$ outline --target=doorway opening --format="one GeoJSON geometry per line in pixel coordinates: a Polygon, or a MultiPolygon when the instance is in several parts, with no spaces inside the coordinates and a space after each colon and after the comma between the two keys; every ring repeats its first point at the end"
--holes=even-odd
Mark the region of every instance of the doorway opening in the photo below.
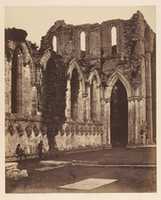
{"type": "Polygon", "coordinates": [[[127,95],[126,90],[124,86],[120,80],[117,80],[112,90],[111,99],[111,121],[111,143],[113,147],[117,147],[126,146],[128,142],[128,106],[127,95]]]}

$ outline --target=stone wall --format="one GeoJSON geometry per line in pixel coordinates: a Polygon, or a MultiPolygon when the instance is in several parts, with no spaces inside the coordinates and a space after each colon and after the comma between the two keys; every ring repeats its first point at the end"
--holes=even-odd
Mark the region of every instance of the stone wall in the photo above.
{"type": "MultiPolygon", "coordinates": [[[[38,155],[38,144],[42,139],[44,147],[43,149],[44,153],[47,153],[49,149],[47,133],[46,127],[42,125],[41,117],[39,116],[32,117],[28,116],[24,117],[23,115],[6,115],[5,134],[5,147],[6,157],[10,157],[15,155],[15,151],[18,144],[22,147],[27,155],[38,155]]],[[[69,151],[78,149],[91,148],[103,147],[103,125],[98,123],[78,123],[74,122],[66,122],[58,133],[56,137],[56,142],[58,150],[63,151],[69,151]]]]}
{"type": "MultiPolygon", "coordinates": [[[[140,145],[145,146],[155,144],[156,140],[155,126],[156,112],[155,100],[156,96],[155,91],[156,56],[155,45],[156,36],[149,26],[141,13],[138,10],[130,19],[126,20],[117,19],[101,22],[103,23],[76,25],[67,24],[62,20],[56,21],[55,23],[42,38],[40,49],[36,49],[32,43],[26,40],[27,33],[22,30],[12,30],[10,29],[6,30],[6,61],[5,76],[6,88],[5,92],[6,96],[6,113],[12,113],[10,117],[5,119],[8,125],[12,120],[13,125],[19,123],[24,129],[31,120],[33,129],[35,123],[39,131],[45,122],[43,118],[43,93],[44,86],[43,80],[47,70],[47,64],[50,59],[57,68],[60,65],[65,68],[67,82],[66,87],[65,101],[66,105],[65,112],[65,121],[60,128],[56,137],[56,143],[59,150],[69,150],[88,147],[105,146],[111,146],[111,94],[114,87],[118,80],[122,83],[127,93],[128,109],[128,142],[127,146],[135,146],[140,145]],[[71,115],[72,109],[72,94],[71,90],[72,86],[72,75],[75,69],[78,75],[79,88],[78,95],[78,118],[73,120],[71,115]],[[16,106],[17,112],[12,114],[13,82],[12,69],[16,66],[17,71],[16,88],[16,106]],[[92,87],[95,91],[95,101],[97,101],[96,109],[97,117],[92,119],[92,87]],[[112,46],[112,36],[111,31],[114,26],[116,29],[116,44],[112,46]],[[82,31],[85,35],[85,49],[81,50],[81,35],[82,31]],[[53,37],[56,37],[56,49],[53,45],[53,37]],[[93,87],[94,80],[96,80],[96,85],[93,87]],[[19,119],[19,115],[26,120],[19,119]],[[41,119],[36,122],[37,117],[41,119]],[[27,120],[24,116],[28,116],[27,120]],[[11,119],[14,115],[14,120],[11,119]]],[[[18,132],[16,128],[16,134],[12,136],[6,131],[7,141],[14,140],[18,141],[23,140],[18,136],[18,132]],[[17,139],[11,138],[16,136],[17,139]]],[[[37,135],[34,140],[36,145],[39,140],[37,135]]],[[[7,150],[7,155],[12,155],[11,151],[7,150]]],[[[22,136],[25,137],[24,141],[28,141],[27,136],[22,136]]],[[[39,136],[42,135],[40,130],[39,136]]],[[[12,143],[10,141],[7,145],[12,143]]]]}
{"type": "Polygon", "coordinates": [[[31,114],[34,108],[33,105],[34,93],[33,89],[34,85],[33,74],[32,76],[34,65],[33,60],[29,51],[29,49],[26,42],[24,38],[19,41],[14,41],[18,38],[12,38],[10,35],[15,35],[14,37],[18,34],[22,35],[24,33],[20,30],[9,29],[7,30],[6,39],[6,56],[5,63],[6,69],[5,67],[6,88],[5,92],[6,96],[6,112],[13,113],[18,113],[31,114]]]}
{"type": "Polygon", "coordinates": [[[103,126],[100,124],[90,123],[86,123],[66,122],[63,126],[62,130],[60,131],[56,137],[56,141],[58,149],[61,150],[73,150],[77,149],[90,148],[103,147],[103,138],[102,140],[103,132],[103,126]]]}
{"type": "Polygon", "coordinates": [[[31,117],[30,115],[26,116],[25,116],[21,114],[11,114],[6,116],[5,131],[5,147],[6,157],[10,157],[14,155],[15,155],[16,148],[19,143],[24,150],[26,155],[34,155],[38,153],[38,144],[42,139],[44,146],[44,152],[47,152],[49,148],[48,143],[48,141],[45,127],[42,126],[42,122],[40,116],[31,117]]]}

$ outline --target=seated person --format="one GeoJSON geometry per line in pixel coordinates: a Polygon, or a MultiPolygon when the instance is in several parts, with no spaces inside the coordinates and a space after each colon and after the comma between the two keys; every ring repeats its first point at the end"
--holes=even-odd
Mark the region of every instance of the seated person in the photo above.
{"type": "Polygon", "coordinates": [[[21,161],[23,156],[24,157],[26,158],[26,157],[25,153],[20,144],[18,144],[16,148],[16,154],[18,158],[20,158],[21,161]]]}

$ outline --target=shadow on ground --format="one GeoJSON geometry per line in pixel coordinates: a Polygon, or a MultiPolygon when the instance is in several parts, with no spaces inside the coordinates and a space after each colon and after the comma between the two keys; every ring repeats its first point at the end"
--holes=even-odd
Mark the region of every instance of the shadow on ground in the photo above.
{"type": "MultiPolygon", "coordinates": [[[[102,165],[102,167],[90,166],[76,166],[70,165],[50,170],[40,172],[35,170],[37,168],[41,166],[39,160],[24,160],[19,165],[20,168],[26,168],[30,177],[17,181],[6,180],[6,193],[37,193],[70,192],[85,192],[87,191],[75,190],[70,190],[60,189],[59,186],[72,183],[88,178],[100,178],[117,179],[118,181],[114,183],[97,188],[88,192],[156,192],[156,168],[148,168],[124,167],[107,167],[102,165]]],[[[92,152],[69,154],[64,155],[59,153],[56,157],[49,158],[56,160],[66,160],[70,161],[74,160],[79,161],[88,161],[92,163],[97,162],[103,164],[155,164],[156,159],[155,156],[155,150],[153,149],[145,150],[147,149],[136,149],[128,150],[124,149],[120,150],[116,149],[110,150],[104,150],[96,152],[92,152]]]]}

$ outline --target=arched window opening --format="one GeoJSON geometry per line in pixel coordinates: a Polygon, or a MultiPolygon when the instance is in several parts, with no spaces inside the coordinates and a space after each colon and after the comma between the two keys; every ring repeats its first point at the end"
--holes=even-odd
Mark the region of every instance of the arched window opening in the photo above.
{"type": "Polygon", "coordinates": [[[72,74],[71,85],[71,116],[73,120],[77,120],[78,118],[78,104],[79,88],[79,77],[78,73],[76,69],[74,69],[72,74]]]}
{"type": "Polygon", "coordinates": [[[18,111],[17,99],[18,97],[18,54],[20,50],[18,49],[16,49],[14,53],[12,65],[11,74],[11,112],[13,113],[17,113],[18,111]]]}
{"type": "Polygon", "coordinates": [[[91,91],[91,117],[92,121],[97,121],[97,113],[98,115],[97,111],[98,103],[98,98],[97,94],[98,96],[97,81],[95,76],[92,81],[91,88],[90,87],[91,91]]]}
{"type": "Polygon", "coordinates": [[[112,51],[112,55],[116,55],[117,53],[117,30],[115,26],[113,26],[111,30],[111,39],[112,51]]]}
{"type": "Polygon", "coordinates": [[[52,46],[54,51],[57,52],[57,37],[55,36],[53,36],[52,46]]]}
{"type": "Polygon", "coordinates": [[[81,51],[86,51],[86,36],[85,32],[81,32],[80,37],[80,47],[81,51]]]}

